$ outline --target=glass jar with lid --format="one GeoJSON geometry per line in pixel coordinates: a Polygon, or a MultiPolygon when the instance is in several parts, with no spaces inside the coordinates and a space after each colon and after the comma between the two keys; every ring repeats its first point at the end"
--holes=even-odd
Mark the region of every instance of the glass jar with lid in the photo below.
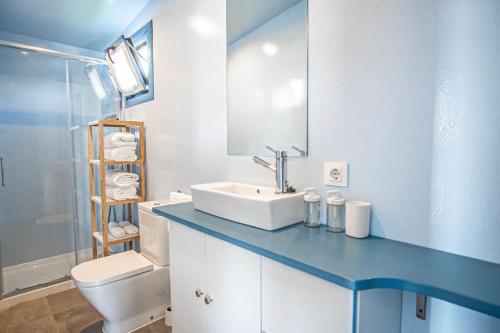
{"type": "Polygon", "coordinates": [[[345,231],[345,200],[341,195],[340,191],[336,190],[331,191],[327,192],[327,214],[326,219],[327,227],[327,231],[338,233],[345,231]]]}
{"type": "Polygon", "coordinates": [[[304,212],[305,210],[304,225],[308,227],[316,228],[320,226],[320,204],[321,198],[314,188],[304,188],[305,193],[304,198],[304,212]]]}

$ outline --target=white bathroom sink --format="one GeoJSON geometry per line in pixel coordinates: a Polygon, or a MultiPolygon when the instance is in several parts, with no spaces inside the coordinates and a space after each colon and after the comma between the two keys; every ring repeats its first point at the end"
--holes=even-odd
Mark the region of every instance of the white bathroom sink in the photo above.
{"type": "Polygon", "coordinates": [[[303,192],[297,193],[292,193],[276,194],[274,188],[233,182],[218,182],[191,186],[191,192],[195,209],[229,220],[267,230],[274,230],[303,221],[304,213],[303,192]]]}

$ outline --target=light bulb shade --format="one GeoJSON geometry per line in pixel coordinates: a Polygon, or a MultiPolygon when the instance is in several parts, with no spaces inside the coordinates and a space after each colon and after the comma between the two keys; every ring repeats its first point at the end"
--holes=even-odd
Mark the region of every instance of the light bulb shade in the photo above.
{"type": "Polygon", "coordinates": [[[139,67],[135,49],[130,41],[121,36],[111,47],[106,50],[106,60],[111,71],[114,79],[120,91],[124,96],[128,96],[147,91],[147,83],[142,72],[140,67],[139,67]]]}
{"type": "Polygon", "coordinates": [[[101,101],[106,99],[107,98],[107,94],[105,90],[104,86],[100,78],[99,77],[97,70],[95,68],[91,68],[86,73],[91,83],[92,87],[94,91],[97,96],[101,101]]]}
{"type": "Polygon", "coordinates": [[[117,88],[112,78],[107,65],[102,64],[89,64],[85,66],[84,71],[90,82],[94,92],[98,98],[102,103],[107,104],[115,101],[119,98],[117,88]]]}

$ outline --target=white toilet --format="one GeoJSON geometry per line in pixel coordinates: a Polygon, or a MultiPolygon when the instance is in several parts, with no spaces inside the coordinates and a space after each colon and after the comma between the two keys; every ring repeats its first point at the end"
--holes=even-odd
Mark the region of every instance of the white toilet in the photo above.
{"type": "Polygon", "coordinates": [[[151,201],[139,204],[139,219],[141,250],[140,254],[132,250],[79,264],[72,269],[71,274],[75,284],[86,298],[104,317],[103,332],[108,333],[124,333],[132,331],[164,316],[166,308],[170,303],[169,250],[169,227],[167,219],[152,213],[152,207],[164,204],[159,202],[151,201]]]}

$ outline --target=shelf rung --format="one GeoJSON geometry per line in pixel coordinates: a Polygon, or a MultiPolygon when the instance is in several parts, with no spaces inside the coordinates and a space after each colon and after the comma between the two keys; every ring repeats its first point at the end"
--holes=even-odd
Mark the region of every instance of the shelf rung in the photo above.
{"type": "MultiPolygon", "coordinates": [[[[139,240],[140,238],[140,233],[136,234],[137,235],[128,236],[120,238],[114,238],[109,232],[108,234],[108,245],[120,244],[123,243],[131,241],[139,240]]],[[[92,236],[96,239],[99,244],[103,244],[103,235],[102,231],[98,231],[100,232],[94,232],[92,236]]]]}
{"type": "Polygon", "coordinates": [[[116,120],[112,119],[114,120],[98,120],[92,121],[88,123],[88,126],[97,126],[101,124],[105,127],[139,127],[143,126],[143,122],[136,121],[132,121],[116,120]]]}
{"type": "MultiPolygon", "coordinates": [[[[104,165],[120,165],[137,164],[142,164],[142,160],[128,161],[115,161],[105,160],[104,163],[104,165]]],[[[100,165],[100,160],[94,159],[92,160],[90,160],[89,163],[95,165],[100,165]]]]}
{"type": "MultiPolygon", "coordinates": [[[[120,205],[132,203],[136,203],[144,201],[142,197],[139,197],[135,199],[119,200],[115,200],[108,198],[107,199],[105,204],[108,205],[120,205]]],[[[94,202],[100,205],[101,205],[101,196],[92,196],[91,199],[94,202]]]]}

